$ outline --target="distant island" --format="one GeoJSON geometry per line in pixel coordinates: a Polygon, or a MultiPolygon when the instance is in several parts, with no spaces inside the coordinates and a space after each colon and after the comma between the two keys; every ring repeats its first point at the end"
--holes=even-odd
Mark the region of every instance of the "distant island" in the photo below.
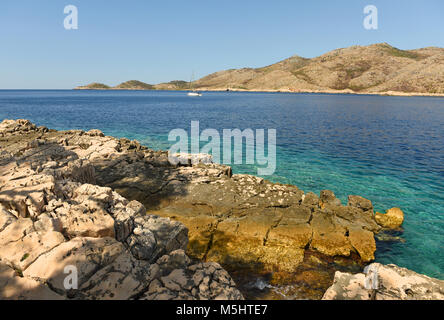
{"type": "MultiPolygon", "coordinates": [[[[216,72],[192,82],[192,88],[204,91],[249,91],[294,92],[358,93],[365,94],[412,95],[444,95],[444,48],[432,47],[410,50],[401,50],[385,43],[366,46],[354,46],[346,48],[337,49],[312,59],[294,56],[274,64],[260,68],[251,68],[233,69],[216,72]]],[[[76,87],[75,89],[104,90],[188,90],[191,86],[189,82],[177,80],[166,83],[150,84],[135,80],[131,80],[113,87],[100,83],[92,83],[88,85],[76,87]]]]}

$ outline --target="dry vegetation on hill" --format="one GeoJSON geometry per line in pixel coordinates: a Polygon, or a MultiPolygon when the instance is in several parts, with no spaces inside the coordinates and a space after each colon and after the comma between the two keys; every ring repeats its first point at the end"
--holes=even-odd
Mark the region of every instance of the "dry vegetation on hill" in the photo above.
{"type": "MultiPolygon", "coordinates": [[[[444,94],[444,49],[433,47],[411,50],[400,50],[385,43],[366,46],[354,46],[335,50],[311,59],[295,56],[262,68],[252,68],[232,69],[213,73],[198,80],[193,83],[193,88],[204,90],[228,90],[273,91],[308,92],[347,92],[370,93],[384,93],[388,92],[430,94],[444,94]]],[[[166,83],[151,85],[138,81],[129,81],[109,89],[128,89],[187,90],[190,86],[186,81],[173,81],[166,83]]],[[[97,89],[97,83],[77,88],[80,89],[97,89]]],[[[108,89],[104,84],[100,89],[108,89]]]]}
{"type": "Polygon", "coordinates": [[[348,90],[374,93],[392,91],[412,93],[444,93],[444,49],[438,48],[428,48],[406,51],[400,50],[387,44],[376,44],[368,46],[356,46],[332,51],[312,59],[307,59],[295,56],[264,68],[253,69],[249,68],[223,71],[212,74],[201,79],[196,82],[196,87],[212,89],[218,88],[222,89],[226,88],[252,90],[314,91],[348,90]]]}

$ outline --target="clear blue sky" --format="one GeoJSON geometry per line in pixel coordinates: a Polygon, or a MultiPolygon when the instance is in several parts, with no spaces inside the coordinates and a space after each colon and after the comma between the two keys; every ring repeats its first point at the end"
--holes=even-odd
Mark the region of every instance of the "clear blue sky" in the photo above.
{"type": "Polygon", "coordinates": [[[296,54],[306,57],[314,57],[333,49],[357,44],[364,45],[385,41],[403,50],[429,46],[444,47],[444,0],[317,0],[303,1],[293,0],[281,1],[239,0],[235,1],[195,0],[120,1],[109,0],[0,0],[0,88],[68,88],[96,81],[112,85],[128,80],[136,79],[149,83],[156,83],[178,79],[189,80],[193,69],[197,78],[222,69],[265,66],[296,54]],[[79,29],[68,31],[63,28],[64,6],[71,4],[76,5],[79,11],[79,29]],[[364,7],[371,4],[376,5],[379,11],[379,29],[370,31],[363,28],[364,7]]]}

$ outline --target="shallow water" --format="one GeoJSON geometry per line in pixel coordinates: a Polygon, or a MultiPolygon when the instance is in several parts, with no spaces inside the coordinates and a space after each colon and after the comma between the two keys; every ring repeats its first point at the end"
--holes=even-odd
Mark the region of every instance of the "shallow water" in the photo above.
{"type": "MultiPolygon", "coordinates": [[[[108,135],[137,139],[142,143],[154,149],[167,149],[172,143],[167,140],[169,130],[176,128],[190,129],[191,120],[199,120],[201,130],[208,128],[223,129],[268,129],[273,128],[277,130],[277,169],[274,175],[265,178],[278,182],[294,184],[306,192],[311,191],[318,193],[323,189],[332,189],[345,205],[348,194],[357,194],[372,200],[376,210],[384,210],[395,206],[402,208],[405,214],[404,231],[401,235],[405,242],[396,242],[389,245],[378,242],[376,260],[383,263],[393,263],[444,280],[444,98],[426,97],[393,97],[350,95],[264,93],[205,93],[201,98],[189,98],[184,92],[116,91],[48,91],[0,90],[0,118],[26,118],[38,124],[57,129],[100,129],[108,135]]],[[[256,167],[252,165],[233,165],[234,172],[256,174],[256,167]]]]}

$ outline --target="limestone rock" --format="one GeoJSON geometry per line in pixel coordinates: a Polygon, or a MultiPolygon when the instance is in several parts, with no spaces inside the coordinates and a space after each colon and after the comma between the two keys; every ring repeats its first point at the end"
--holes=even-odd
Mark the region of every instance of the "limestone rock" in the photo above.
{"type": "Polygon", "coordinates": [[[62,300],[64,297],[56,293],[40,282],[29,278],[25,278],[18,275],[15,270],[0,262],[0,299],[3,300],[62,300]]]}
{"type": "Polygon", "coordinates": [[[359,208],[363,210],[364,211],[369,211],[373,212],[373,206],[371,201],[360,196],[355,195],[351,195],[349,196],[348,197],[348,205],[350,206],[359,208]]]}
{"type": "Polygon", "coordinates": [[[20,240],[28,234],[34,231],[32,220],[28,218],[24,219],[18,219],[8,225],[0,234],[0,245],[3,245],[20,240]]]}
{"type": "Polygon", "coordinates": [[[343,256],[349,256],[352,248],[347,236],[347,229],[336,222],[335,216],[323,214],[322,212],[314,212],[311,224],[313,228],[313,237],[310,245],[313,249],[330,256],[342,255],[343,256]]]}
{"type": "Polygon", "coordinates": [[[53,231],[49,231],[47,232],[31,232],[19,240],[14,242],[10,242],[3,246],[0,252],[0,260],[14,268],[16,268],[23,271],[41,255],[49,251],[66,240],[61,233],[53,231]]]}
{"type": "Polygon", "coordinates": [[[392,208],[388,210],[387,210],[385,214],[379,213],[378,212],[375,214],[375,218],[378,224],[385,228],[391,229],[395,229],[399,228],[402,224],[404,220],[404,215],[401,209],[397,208],[392,208]]]}
{"type": "Polygon", "coordinates": [[[428,300],[444,300],[444,281],[432,278],[416,273],[412,271],[392,264],[386,265],[382,265],[378,263],[373,263],[366,268],[366,270],[372,270],[366,274],[362,273],[354,274],[336,272],[333,285],[325,292],[323,299],[326,300],[428,300]]]}
{"type": "Polygon", "coordinates": [[[356,250],[361,257],[362,261],[367,262],[374,260],[374,253],[376,250],[376,245],[374,235],[373,233],[367,230],[360,228],[353,228],[349,230],[349,239],[351,244],[356,250]]]}
{"type": "Polygon", "coordinates": [[[185,269],[174,269],[169,274],[151,282],[148,290],[141,299],[182,300],[213,300],[217,299],[228,300],[239,300],[243,298],[239,291],[235,288],[235,284],[226,271],[221,268],[219,264],[215,263],[201,263],[192,265],[185,269]]]}
{"type": "Polygon", "coordinates": [[[150,261],[154,261],[162,255],[178,249],[185,249],[188,243],[188,239],[187,235],[188,231],[182,224],[176,222],[172,222],[164,218],[152,215],[140,216],[134,219],[134,224],[135,226],[133,232],[126,241],[132,253],[139,259],[150,261]]]}
{"type": "Polygon", "coordinates": [[[132,234],[127,238],[126,242],[131,249],[132,254],[138,259],[150,261],[155,260],[154,253],[156,249],[156,239],[152,231],[143,227],[143,224],[138,224],[133,230],[132,234]]]}
{"type": "Polygon", "coordinates": [[[79,237],[63,243],[52,250],[42,255],[23,272],[24,276],[50,283],[53,289],[62,294],[66,294],[64,282],[67,275],[65,268],[73,266],[77,269],[78,281],[79,288],[99,269],[113,262],[124,250],[124,246],[119,242],[111,238],[97,238],[79,237]]]}
{"type": "Polygon", "coordinates": [[[340,206],[341,205],[341,201],[337,198],[333,192],[329,190],[322,190],[320,193],[320,195],[319,204],[322,209],[326,204],[331,204],[336,206],[340,206]]]}
{"type": "Polygon", "coordinates": [[[153,278],[152,266],[148,263],[144,261],[137,260],[134,256],[127,252],[122,252],[115,260],[98,271],[82,285],[80,289],[81,293],[78,297],[85,299],[127,300],[135,298],[139,294],[143,292],[153,278]]]}
{"type": "Polygon", "coordinates": [[[319,204],[319,197],[315,194],[313,192],[309,192],[303,196],[303,201],[302,203],[307,206],[312,207],[317,207],[319,204]]]}
{"type": "Polygon", "coordinates": [[[361,273],[354,275],[337,271],[335,274],[333,285],[326,291],[322,299],[325,300],[371,300],[372,296],[372,292],[364,288],[366,275],[361,273]]]}
{"type": "Polygon", "coordinates": [[[53,218],[51,217],[47,214],[41,214],[38,218],[38,220],[34,222],[34,227],[36,231],[51,231],[62,232],[63,230],[63,225],[61,221],[57,218],[53,218]]]}
{"type": "MultiPolygon", "coordinates": [[[[106,159],[112,159],[117,164],[115,157],[123,156],[119,170],[131,178],[147,169],[139,163],[145,159],[144,150],[150,153],[136,141],[119,141],[96,130],[85,132],[78,130],[62,132],[40,128],[25,120],[8,120],[0,123],[0,165],[2,169],[0,176],[0,244],[3,248],[0,252],[0,299],[138,299],[146,294],[149,288],[169,277],[169,288],[175,280],[182,286],[173,294],[177,297],[185,297],[191,288],[182,281],[179,275],[192,279],[197,270],[189,270],[191,261],[184,251],[188,243],[187,228],[181,223],[151,214],[147,215],[145,207],[138,201],[129,201],[110,188],[96,185],[97,164],[106,159]],[[72,285],[75,277],[77,286],[72,285]]],[[[219,293],[228,298],[243,298],[226,272],[229,282],[213,280],[206,295],[193,294],[193,298],[212,297],[219,293]]],[[[147,163],[160,163],[161,154],[153,158],[147,155],[147,163]]],[[[213,175],[226,174],[226,169],[220,170],[215,168],[207,171],[213,175]]],[[[220,266],[209,272],[202,270],[211,277],[221,273],[220,266]]],[[[164,169],[170,164],[162,163],[164,169]]],[[[157,300],[165,296],[156,295],[157,300]]]]}
{"type": "Polygon", "coordinates": [[[103,137],[105,136],[102,131],[101,131],[97,129],[93,129],[85,133],[88,135],[93,137],[97,136],[99,137],[103,137]]]}
{"type": "Polygon", "coordinates": [[[0,204],[0,232],[2,231],[9,225],[17,219],[13,214],[8,211],[0,204]]]}
{"type": "Polygon", "coordinates": [[[213,160],[211,155],[207,154],[198,154],[180,153],[176,153],[178,154],[173,154],[169,155],[169,161],[173,164],[178,164],[192,166],[190,165],[202,163],[205,164],[209,164],[213,163],[213,160]]]}
{"type": "Polygon", "coordinates": [[[105,212],[101,210],[93,211],[89,211],[87,206],[82,204],[78,205],[70,206],[60,208],[55,211],[55,215],[61,221],[64,231],[71,237],[115,237],[114,220],[113,218],[105,212]]]}

